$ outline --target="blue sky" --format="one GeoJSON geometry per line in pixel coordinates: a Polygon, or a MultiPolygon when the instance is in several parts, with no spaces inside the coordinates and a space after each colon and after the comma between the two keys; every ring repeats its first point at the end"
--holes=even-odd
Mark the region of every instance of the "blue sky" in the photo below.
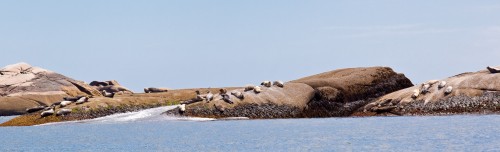
{"type": "Polygon", "coordinates": [[[404,73],[415,83],[433,79],[440,79],[463,72],[480,70],[489,65],[500,65],[500,1],[466,1],[454,0],[432,1],[428,0],[410,1],[277,1],[153,1],[127,1],[123,0],[93,1],[31,1],[13,0],[0,2],[0,66],[22,61],[58,72],[76,79],[85,81],[114,79],[137,92],[142,88],[151,86],[175,88],[238,86],[258,83],[263,80],[289,80],[341,68],[375,66],[388,66],[399,72],[404,73]]]}

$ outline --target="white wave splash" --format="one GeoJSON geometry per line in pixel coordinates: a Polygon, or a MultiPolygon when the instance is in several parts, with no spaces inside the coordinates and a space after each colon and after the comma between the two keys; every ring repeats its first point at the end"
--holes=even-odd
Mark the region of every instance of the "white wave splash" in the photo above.
{"type": "Polygon", "coordinates": [[[137,122],[150,121],[180,121],[178,120],[185,121],[212,121],[217,119],[210,118],[188,117],[171,116],[162,114],[164,112],[173,109],[177,107],[177,105],[172,106],[167,106],[148,109],[143,110],[139,111],[123,113],[115,114],[98,118],[85,120],[76,121],[58,122],[54,123],[40,124],[43,125],[56,125],[76,123],[106,124],[121,123],[137,122]]]}

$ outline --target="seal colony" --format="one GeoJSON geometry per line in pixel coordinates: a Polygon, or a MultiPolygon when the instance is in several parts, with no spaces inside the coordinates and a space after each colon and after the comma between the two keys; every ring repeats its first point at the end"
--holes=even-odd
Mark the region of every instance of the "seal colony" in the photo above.
{"type": "MultiPolygon", "coordinates": [[[[30,125],[51,122],[90,119],[120,112],[124,112],[165,105],[178,104],[178,108],[165,112],[165,114],[217,118],[224,118],[243,117],[252,119],[259,118],[299,118],[322,117],[366,116],[381,115],[416,115],[435,114],[444,112],[449,113],[480,112],[484,110],[497,113],[500,108],[499,103],[500,77],[499,68],[487,66],[486,70],[470,73],[465,73],[441,80],[430,80],[415,86],[403,74],[397,73],[386,67],[350,68],[331,71],[287,82],[263,80],[259,85],[247,85],[243,87],[227,88],[206,88],[173,90],[161,87],[144,87],[144,93],[134,93],[114,80],[104,81],[93,81],[87,84],[80,81],[71,80],[68,84],[76,86],[77,90],[68,90],[64,87],[65,93],[52,98],[48,102],[36,99],[29,101],[36,103],[22,109],[25,114],[1,125],[30,125]]],[[[18,75],[28,75],[32,72],[37,72],[36,68],[22,67],[24,68],[16,68],[18,75]]],[[[11,94],[0,92],[0,102],[10,101],[11,94]]],[[[12,70],[0,69],[1,73],[0,77],[8,76],[12,70]]]]}
{"type": "Polygon", "coordinates": [[[498,113],[500,106],[500,73],[498,73],[497,68],[488,66],[486,70],[482,70],[477,72],[471,72],[459,74],[442,80],[431,80],[421,84],[421,85],[404,89],[388,94],[365,106],[354,115],[364,116],[379,115],[443,115],[450,114],[473,113],[498,113]]]}

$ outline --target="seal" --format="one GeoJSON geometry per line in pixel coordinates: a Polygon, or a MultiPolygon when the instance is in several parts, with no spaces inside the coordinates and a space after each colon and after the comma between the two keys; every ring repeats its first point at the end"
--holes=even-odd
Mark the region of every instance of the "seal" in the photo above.
{"type": "Polygon", "coordinates": [[[82,104],[88,101],[89,98],[85,97],[82,97],[76,101],[75,104],[78,104],[76,105],[81,104],[82,104]]]}
{"type": "Polygon", "coordinates": [[[144,88],[144,92],[147,93],[158,93],[163,92],[167,92],[171,89],[165,88],[158,88],[154,87],[150,87],[148,88],[144,88]]]}
{"type": "Polygon", "coordinates": [[[413,93],[411,97],[414,99],[418,97],[420,95],[421,91],[419,89],[415,89],[414,91],[413,89],[413,93]]]}
{"type": "Polygon", "coordinates": [[[222,100],[230,104],[231,104],[235,103],[230,99],[230,96],[225,93],[220,95],[222,96],[222,100]]]}
{"type": "Polygon", "coordinates": [[[430,84],[426,83],[425,83],[421,85],[421,93],[423,94],[427,94],[425,93],[431,92],[429,90],[431,86],[430,84]]]}
{"type": "Polygon", "coordinates": [[[446,86],[447,82],[445,81],[440,81],[439,86],[438,84],[438,89],[444,88],[446,86]]]}
{"type": "Polygon", "coordinates": [[[271,81],[264,81],[260,84],[263,86],[267,87],[271,87],[271,83],[272,85],[271,81]]]}
{"type": "Polygon", "coordinates": [[[113,98],[115,94],[114,92],[107,92],[106,90],[102,90],[102,93],[104,97],[106,97],[113,98]]]}
{"type": "Polygon", "coordinates": [[[54,114],[55,110],[55,107],[52,107],[51,109],[44,111],[41,113],[41,117],[46,117],[54,114]]]}
{"type": "Polygon", "coordinates": [[[56,114],[56,116],[62,116],[60,115],[64,116],[72,112],[71,111],[70,109],[59,109],[56,114]]]}
{"type": "Polygon", "coordinates": [[[222,94],[223,93],[227,93],[227,90],[223,88],[218,91],[222,94]]]}
{"type": "Polygon", "coordinates": [[[439,82],[439,80],[430,80],[428,81],[424,84],[428,84],[432,86],[433,85],[439,82]]]}
{"type": "Polygon", "coordinates": [[[246,85],[244,91],[245,92],[253,90],[255,86],[253,85],[246,85]]]}
{"type": "Polygon", "coordinates": [[[274,80],[273,85],[276,86],[283,88],[284,87],[284,83],[281,81],[275,81],[274,80]]]}
{"type": "Polygon", "coordinates": [[[487,70],[491,71],[489,72],[492,73],[500,73],[500,69],[493,67],[487,66],[487,70]]]}
{"type": "Polygon", "coordinates": [[[31,113],[39,111],[44,109],[48,106],[38,106],[31,108],[27,108],[26,111],[27,113],[31,113]]]}
{"type": "Polygon", "coordinates": [[[211,92],[212,91],[207,91],[206,98],[205,96],[207,103],[208,103],[213,100],[214,96],[211,92]]]}
{"type": "Polygon", "coordinates": [[[256,94],[260,93],[262,91],[261,87],[257,86],[255,86],[254,89],[253,89],[256,94]]]}
{"type": "Polygon", "coordinates": [[[106,86],[111,85],[107,82],[97,81],[93,81],[88,84],[91,86],[106,86]]]}
{"type": "Polygon", "coordinates": [[[448,86],[445,90],[445,92],[444,92],[446,95],[449,94],[453,91],[453,87],[452,86],[448,86]]]}
{"type": "Polygon", "coordinates": [[[61,101],[57,102],[56,102],[52,104],[51,105],[50,107],[56,106],[61,104],[61,101]]]}
{"type": "Polygon", "coordinates": [[[61,101],[60,107],[64,107],[71,104],[72,103],[74,102],[71,101],[61,101]]]}
{"type": "Polygon", "coordinates": [[[81,98],[85,96],[77,96],[75,97],[64,97],[63,100],[67,101],[71,101],[75,102],[81,98]]]}
{"type": "Polygon", "coordinates": [[[196,92],[196,97],[193,98],[189,100],[181,102],[181,104],[190,104],[195,103],[201,101],[203,101],[205,97],[202,95],[201,96],[199,90],[194,91],[196,92]]]}
{"type": "Polygon", "coordinates": [[[232,91],[231,94],[240,99],[244,99],[244,97],[243,93],[242,93],[238,91],[232,91]]]}

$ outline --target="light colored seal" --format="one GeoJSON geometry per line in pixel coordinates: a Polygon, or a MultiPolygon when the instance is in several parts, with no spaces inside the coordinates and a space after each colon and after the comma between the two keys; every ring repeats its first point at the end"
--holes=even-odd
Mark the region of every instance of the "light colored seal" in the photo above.
{"type": "Polygon", "coordinates": [[[213,100],[214,96],[211,92],[212,91],[208,91],[205,98],[207,102],[207,103],[213,100]]]}
{"type": "Polygon", "coordinates": [[[428,84],[432,86],[433,85],[439,82],[439,80],[430,80],[428,81],[424,84],[428,84]]]}
{"type": "Polygon", "coordinates": [[[232,91],[231,94],[240,99],[244,99],[244,97],[243,93],[242,93],[238,91],[232,91]]]}
{"type": "Polygon", "coordinates": [[[74,103],[77,104],[82,104],[88,101],[89,98],[85,97],[83,97],[79,99],[74,103]]]}
{"type": "Polygon", "coordinates": [[[102,95],[105,97],[113,98],[115,94],[114,92],[107,92],[106,90],[102,90],[102,95]]]}
{"type": "Polygon", "coordinates": [[[420,95],[421,91],[419,89],[415,89],[414,91],[413,89],[413,93],[411,97],[415,99],[416,98],[420,95]]]}
{"type": "Polygon", "coordinates": [[[253,90],[254,90],[255,93],[260,93],[262,91],[261,87],[257,86],[255,86],[253,90]]]}
{"type": "Polygon", "coordinates": [[[260,84],[263,86],[267,87],[271,87],[272,84],[271,81],[264,81],[260,84]]]}
{"type": "Polygon", "coordinates": [[[449,94],[453,91],[453,87],[452,86],[448,86],[445,90],[444,94],[445,92],[445,94],[449,94]]]}
{"type": "Polygon", "coordinates": [[[63,116],[68,114],[72,112],[71,111],[70,109],[59,109],[56,114],[56,116],[60,116],[63,115],[63,116]]]}
{"type": "Polygon", "coordinates": [[[276,86],[283,88],[284,87],[284,83],[281,81],[275,81],[274,80],[273,85],[276,86]]]}
{"type": "Polygon", "coordinates": [[[186,111],[186,104],[182,104],[178,106],[181,112],[182,110],[182,112],[186,111]]]}
{"type": "Polygon", "coordinates": [[[423,85],[422,83],[421,89],[421,93],[423,94],[427,94],[425,93],[431,92],[429,90],[431,86],[430,84],[425,83],[423,85]]]}
{"type": "Polygon", "coordinates": [[[60,107],[64,107],[71,104],[72,103],[74,102],[71,101],[61,101],[60,107]]]}
{"type": "Polygon", "coordinates": [[[44,111],[41,113],[41,117],[46,117],[54,114],[55,110],[55,107],[52,107],[51,109],[44,111]]]}
{"type": "Polygon", "coordinates": [[[438,84],[438,89],[444,88],[446,86],[447,82],[445,81],[440,81],[439,86],[438,84]]]}

